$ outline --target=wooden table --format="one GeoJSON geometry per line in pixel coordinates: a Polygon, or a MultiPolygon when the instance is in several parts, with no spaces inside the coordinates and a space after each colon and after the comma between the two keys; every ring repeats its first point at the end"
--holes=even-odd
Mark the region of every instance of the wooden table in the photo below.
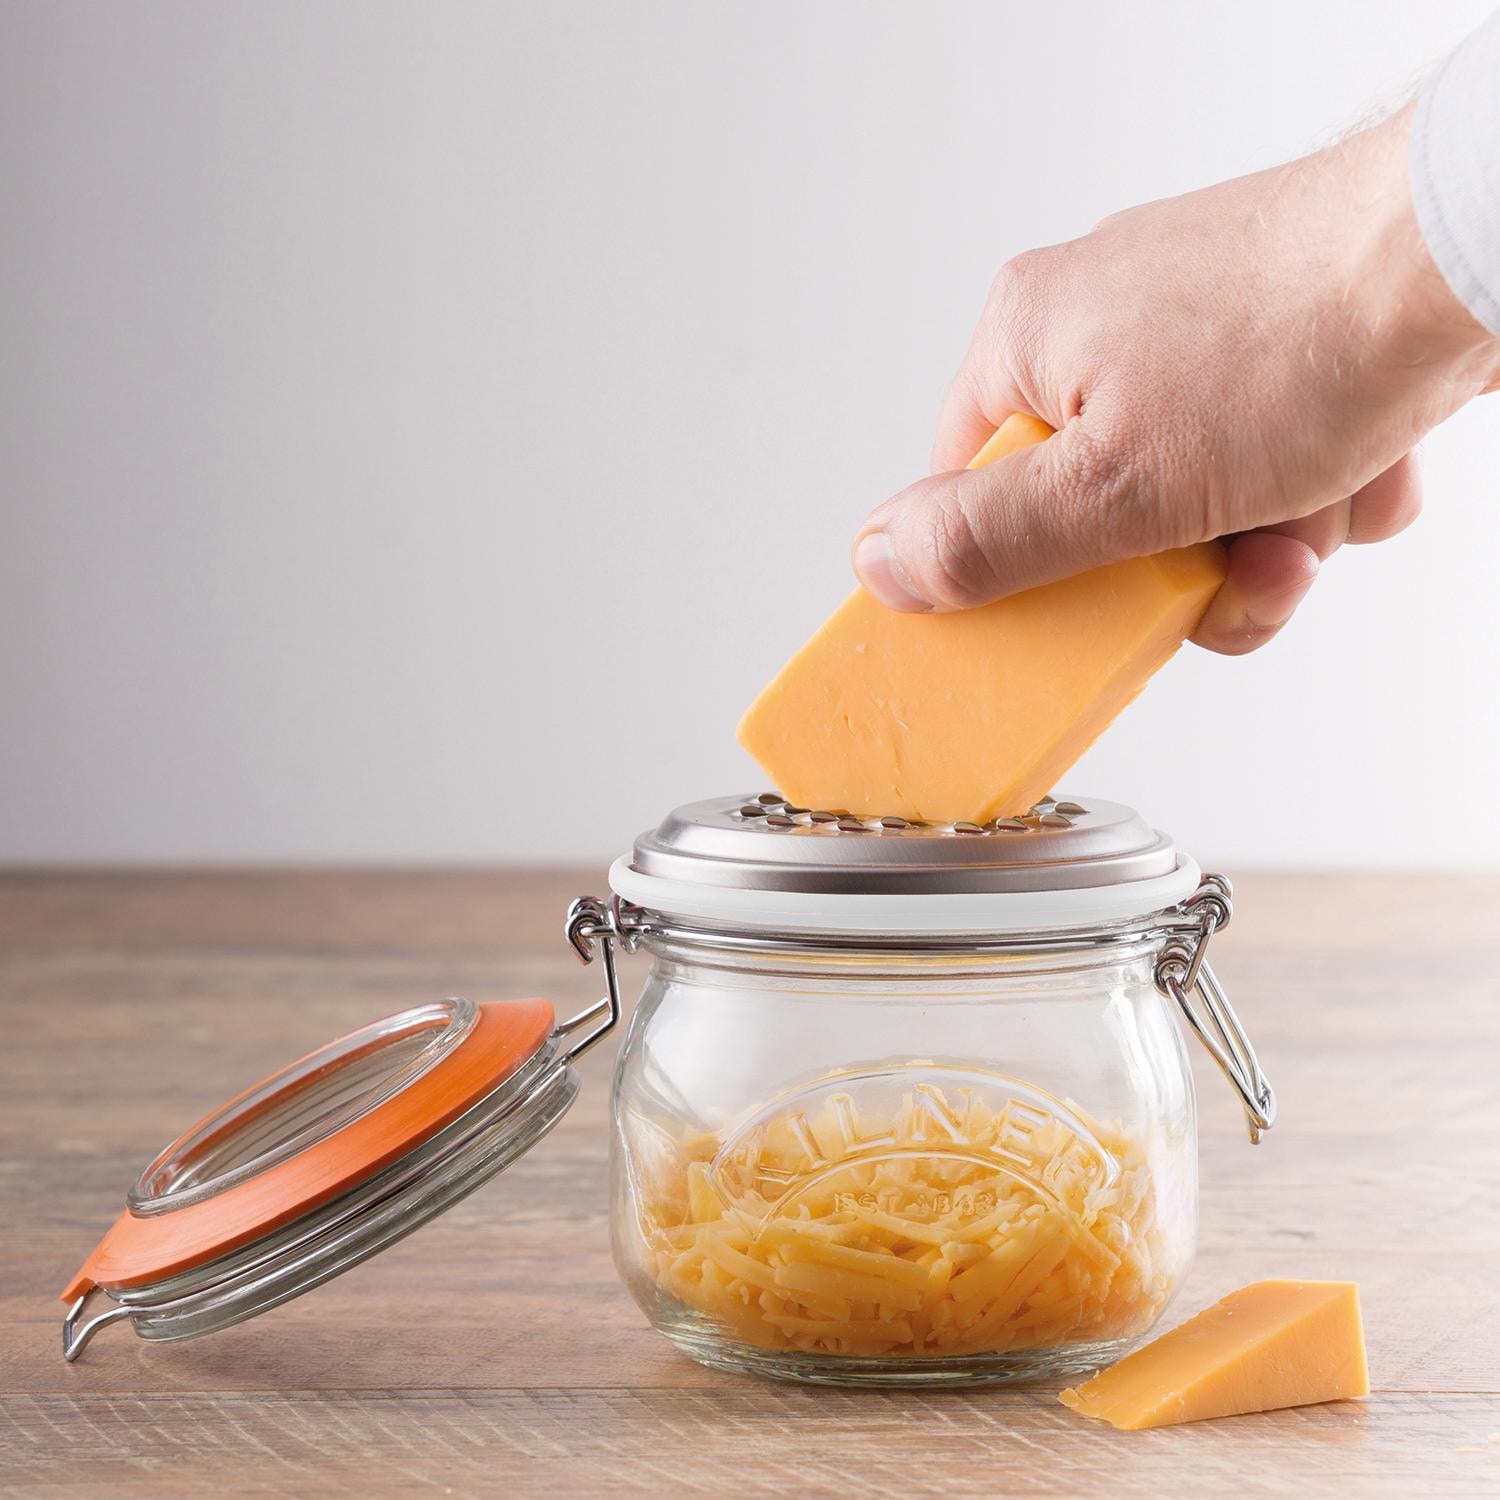
{"type": "Polygon", "coordinates": [[[1258,1150],[1246,1143],[1237,1104],[1210,1064],[1200,1067],[1204,1184],[1201,1253],[1172,1318],[1260,1276],[1356,1277],[1362,1285],[1375,1392],[1371,1399],[1127,1436],[1080,1420],[1057,1404],[1053,1387],[928,1394],[799,1389],[713,1373],[683,1359],[650,1330],[614,1277],[605,1234],[608,1046],[588,1058],[579,1104],[545,1145],[426,1229],[308,1297],[213,1338],[154,1346],[112,1327],[71,1367],[59,1357],[59,1290],[117,1209],[129,1182],[168,1137],[240,1086],[343,1029],[427,997],[549,993],[563,1009],[595,998],[598,976],[573,962],[558,933],[567,899],[599,883],[597,873],[300,873],[0,875],[0,1164],[0,1492],[10,1496],[322,1495],[673,1496],[1478,1495],[1500,1491],[1500,876],[1262,876],[1241,879],[1235,924],[1216,942],[1216,960],[1281,1096],[1281,1125],[1258,1150]]]}

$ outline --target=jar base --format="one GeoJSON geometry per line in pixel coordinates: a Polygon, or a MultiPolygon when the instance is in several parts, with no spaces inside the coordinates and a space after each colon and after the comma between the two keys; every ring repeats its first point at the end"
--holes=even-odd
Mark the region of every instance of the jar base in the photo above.
{"type": "Polygon", "coordinates": [[[742,1344],[690,1324],[658,1325],[658,1329],[681,1353],[710,1368],[808,1384],[872,1388],[962,1388],[1025,1383],[1089,1374],[1119,1359],[1137,1340],[1129,1338],[1067,1345],[1056,1349],[958,1356],[857,1357],[767,1349],[742,1344]]]}

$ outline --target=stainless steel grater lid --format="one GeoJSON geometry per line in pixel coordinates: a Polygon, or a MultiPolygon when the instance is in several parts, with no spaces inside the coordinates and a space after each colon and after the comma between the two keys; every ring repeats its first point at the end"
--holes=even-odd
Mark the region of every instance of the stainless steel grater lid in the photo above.
{"type": "Polygon", "coordinates": [[[777,793],[715,798],[679,807],[611,867],[611,887],[622,900],[647,910],[718,927],[791,932],[911,934],[1014,933],[1097,926],[1164,910],[1192,894],[1201,873],[1196,863],[1130,808],[1093,797],[1048,797],[1021,816],[986,823],[922,824],[898,818],[856,817],[837,809],[809,809],[789,804],[777,793]]]}
{"type": "Polygon", "coordinates": [[[629,864],[642,876],[747,890],[836,894],[1020,893],[1093,888],[1169,875],[1178,865],[1175,844],[1128,807],[1096,798],[1046,798],[1022,816],[985,823],[925,824],[898,818],[855,817],[836,810],[811,810],[788,804],[774,792],[746,798],[720,797],[681,806],[635,842],[629,864]]]}

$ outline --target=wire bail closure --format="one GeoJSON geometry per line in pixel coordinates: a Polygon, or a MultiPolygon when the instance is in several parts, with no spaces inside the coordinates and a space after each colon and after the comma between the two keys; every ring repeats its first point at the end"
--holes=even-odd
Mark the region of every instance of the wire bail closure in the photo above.
{"type": "Polygon", "coordinates": [[[77,1360],[97,1331],[113,1322],[134,1318],[136,1310],[129,1306],[115,1306],[80,1324],[85,1307],[99,1289],[91,1286],[73,1301],[64,1317],[62,1329],[62,1352],[65,1361],[71,1363],[77,1360]]]}
{"type": "Polygon", "coordinates": [[[565,1055],[568,1060],[576,1058],[616,1026],[622,1016],[622,1005],[614,945],[618,940],[628,953],[634,950],[639,942],[628,915],[617,896],[607,903],[595,897],[586,896],[575,899],[569,909],[565,925],[565,936],[581,962],[587,966],[598,956],[602,956],[608,994],[593,1005],[555,1029],[559,1036],[569,1038],[577,1031],[586,1032],[579,1041],[569,1042],[565,1055]]]}
{"type": "Polygon", "coordinates": [[[1196,892],[1181,904],[1180,911],[1197,919],[1197,930],[1172,935],[1157,958],[1154,976],[1157,989],[1174,1000],[1184,1019],[1239,1094],[1244,1110],[1251,1144],[1259,1144],[1263,1132],[1272,1128],[1276,1118],[1276,1097],[1259,1064],[1253,1046],[1206,959],[1208,946],[1215,932],[1228,924],[1232,913],[1232,886],[1223,875],[1206,874],[1196,892]],[[1194,1003],[1200,1001],[1208,1022],[1194,1003]]]}

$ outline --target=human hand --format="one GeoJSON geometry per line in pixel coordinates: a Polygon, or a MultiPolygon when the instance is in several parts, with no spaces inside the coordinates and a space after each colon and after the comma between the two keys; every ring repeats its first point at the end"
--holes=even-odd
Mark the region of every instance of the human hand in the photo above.
{"type": "Polygon", "coordinates": [[[929,477],[876,508],[855,540],[855,568],[866,588],[893,609],[961,610],[1095,566],[1220,536],[1230,538],[1229,573],[1193,639],[1230,655],[1255,649],[1281,629],[1315,579],[1319,564],[1342,544],[1386,540],[1417,516],[1422,500],[1415,445],[1425,433],[1500,377],[1500,343],[1461,306],[1429,256],[1412,210],[1405,160],[1410,109],[1330,149],[1286,165],[1115,215],[1078,240],[1024,254],[1002,268],[941,414],[929,477]],[[1027,411],[1059,429],[1056,437],[976,471],[963,468],[1008,414],[1027,411]]]}

